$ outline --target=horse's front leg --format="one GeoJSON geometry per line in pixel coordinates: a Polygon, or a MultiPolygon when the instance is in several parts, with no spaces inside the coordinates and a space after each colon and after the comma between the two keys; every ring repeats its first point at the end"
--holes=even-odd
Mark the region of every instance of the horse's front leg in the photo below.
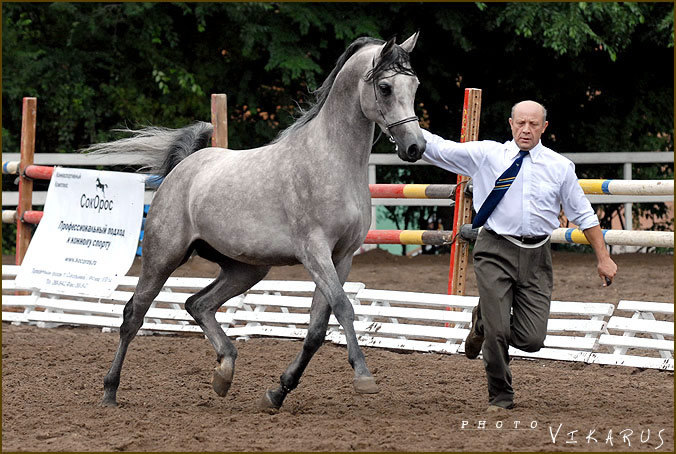
{"type": "Polygon", "coordinates": [[[350,271],[352,260],[352,254],[335,263],[319,254],[307,258],[304,264],[313,278],[317,286],[313,299],[311,311],[311,318],[307,336],[300,353],[281,376],[279,388],[273,391],[267,391],[260,404],[262,409],[275,408],[280,408],[286,395],[297,386],[301,376],[312,357],[324,341],[331,309],[344,330],[347,339],[348,359],[355,372],[354,387],[357,393],[378,393],[378,388],[373,377],[369,371],[362,351],[358,344],[354,327],[354,310],[342,287],[350,271]]]}
{"type": "Polygon", "coordinates": [[[259,406],[261,410],[275,409],[279,409],[288,393],[296,388],[305,369],[312,357],[322,344],[325,338],[326,332],[331,311],[329,304],[320,292],[315,291],[310,312],[310,320],[307,334],[300,352],[294,360],[280,377],[280,386],[275,390],[267,390],[260,402],[259,406]]]}
{"type": "Polygon", "coordinates": [[[355,372],[354,387],[357,393],[378,393],[378,387],[366,364],[364,355],[358,343],[354,327],[354,311],[351,303],[343,289],[343,283],[346,279],[351,265],[351,255],[348,260],[344,270],[341,265],[344,276],[339,277],[337,269],[331,260],[328,247],[324,254],[311,255],[304,264],[310,273],[317,286],[316,291],[321,292],[344,331],[346,338],[348,353],[348,359],[355,372]]]}

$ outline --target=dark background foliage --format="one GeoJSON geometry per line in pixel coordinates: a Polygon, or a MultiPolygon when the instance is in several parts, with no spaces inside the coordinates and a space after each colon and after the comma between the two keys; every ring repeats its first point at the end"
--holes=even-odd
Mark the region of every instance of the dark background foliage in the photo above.
{"type": "MultiPolygon", "coordinates": [[[[248,148],[265,144],[291,123],[335,64],[336,59],[356,37],[367,35],[386,39],[397,34],[400,41],[419,29],[421,35],[411,60],[421,82],[416,105],[423,126],[450,139],[459,140],[463,93],[466,86],[483,89],[480,139],[509,140],[507,120],[511,106],[520,99],[537,99],[548,108],[549,127],[543,141],[558,152],[673,151],[674,48],[673,3],[277,3],[2,3],[2,151],[17,152],[20,144],[21,100],[25,95],[38,97],[37,152],[72,152],[89,144],[114,138],[114,127],[153,125],[179,127],[198,119],[210,121],[210,93],[228,93],[230,147],[248,148]]],[[[455,176],[427,166],[402,168],[379,167],[379,182],[453,182],[455,176]]],[[[397,209],[391,215],[404,227],[427,227],[425,221],[434,209],[397,209]]],[[[620,165],[578,166],[579,178],[621,177],[620,165]]],[[[673,166],[636,166],[636,178],[672,178],[673,166]]],[[[663,216],[664,204],[643,204],[635,209],[663,216]]],[[[619,206],[599,207],[607,225],[619,206]]],[[[376,145],[374,152],[393,151],[384,139],[376,145]]],[[[10,187],[14,178],[3,178],[3,188],[10,187]]],[[[438,213],[448,227],[450,213],[438,213]]],[[[659,227],[669,227],[666,219],[659,227]]]]}

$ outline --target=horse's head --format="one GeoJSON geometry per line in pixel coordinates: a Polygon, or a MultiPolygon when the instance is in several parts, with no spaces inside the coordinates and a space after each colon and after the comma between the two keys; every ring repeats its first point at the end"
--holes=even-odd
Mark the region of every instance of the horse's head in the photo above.
{"type": "Polygon", "coordinates": [[[394,37],[378,48],[373,56],[371,69],[366,73],[361,90],[360,99],[362,110],[366,117],[378,124],[381,129],[396,145],[398,155],[403,161],[414,162],[420,159],[426,147],[426,143],[418,123],[418,119],[414,112],[414,99],[419,82],[410,64],[409,54],[414,48],[418,36],[417,32],[400,45],[396,45],[394,37]]]}

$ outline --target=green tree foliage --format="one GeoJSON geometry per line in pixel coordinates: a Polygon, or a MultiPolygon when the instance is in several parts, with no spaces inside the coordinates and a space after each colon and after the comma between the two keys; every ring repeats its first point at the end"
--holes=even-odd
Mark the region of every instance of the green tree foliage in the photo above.
{"type": "MultiPolygon", "coordinates": [[[[268,142],[293,121],[348,44],[358,36],[368,35],[385,39],[397,34],[401,40],[418,29],[422,32],[412,60],[420,80],[417,109],[425,127],[448,138],[458,139],[464,87],[483,88],[480,139],[509,140],[507,117],[512,103],[525,98],[540,100],[548,107],[550,125],[544,142],[559,152],[594,151],[673,150],[673,4],[667,3],[254,3],[2,3],[2,152],[17,152],[20,139],[21,97],[38,96],[37,152],[72,152],[91,143],[113,139],[113,128],[153,124],[172,127],[210,118],[209,94],[228,93],[230,147],[247,149],[268,142]]],[[[427,167],[379,168],[378,181],[407,182],[453,182],[456,176],[427,167]]],[[[425,227],[431,209],[393,209],[403,227],[425,227]]],[[[580,177],[619,177],[617,166],[579,167],[580,177]]],[[[641,168],[637,171],[663,179],[673,175],[673,166],[641,168]]],[[[385,139],[376,144],[375,152],[392,151],[385,139]]],[[[441,212],[446,226],[451,212],[441,212]]],[[[3,177],[3,188],[13,182],[3,177]]],[[[605,207],[610,214],[618,207],[605,207]]]]}

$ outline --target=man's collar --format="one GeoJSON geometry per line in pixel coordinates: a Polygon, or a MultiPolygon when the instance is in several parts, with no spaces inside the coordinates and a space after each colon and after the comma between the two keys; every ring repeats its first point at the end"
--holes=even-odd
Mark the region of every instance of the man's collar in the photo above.
{"type": "MultiPolygon", "coordinates": [[[[544,147],[542,144],[541,139],[536,146],[529,151],[530,156],[532,161],[534,162],[538,160],[542,152],[544,147]]],[[[507,149],[511,158],[516,157],[519,153],[520,149],[516,144],[515,140],[511,140],[511,141],[507,143],[507,149]]]]}

